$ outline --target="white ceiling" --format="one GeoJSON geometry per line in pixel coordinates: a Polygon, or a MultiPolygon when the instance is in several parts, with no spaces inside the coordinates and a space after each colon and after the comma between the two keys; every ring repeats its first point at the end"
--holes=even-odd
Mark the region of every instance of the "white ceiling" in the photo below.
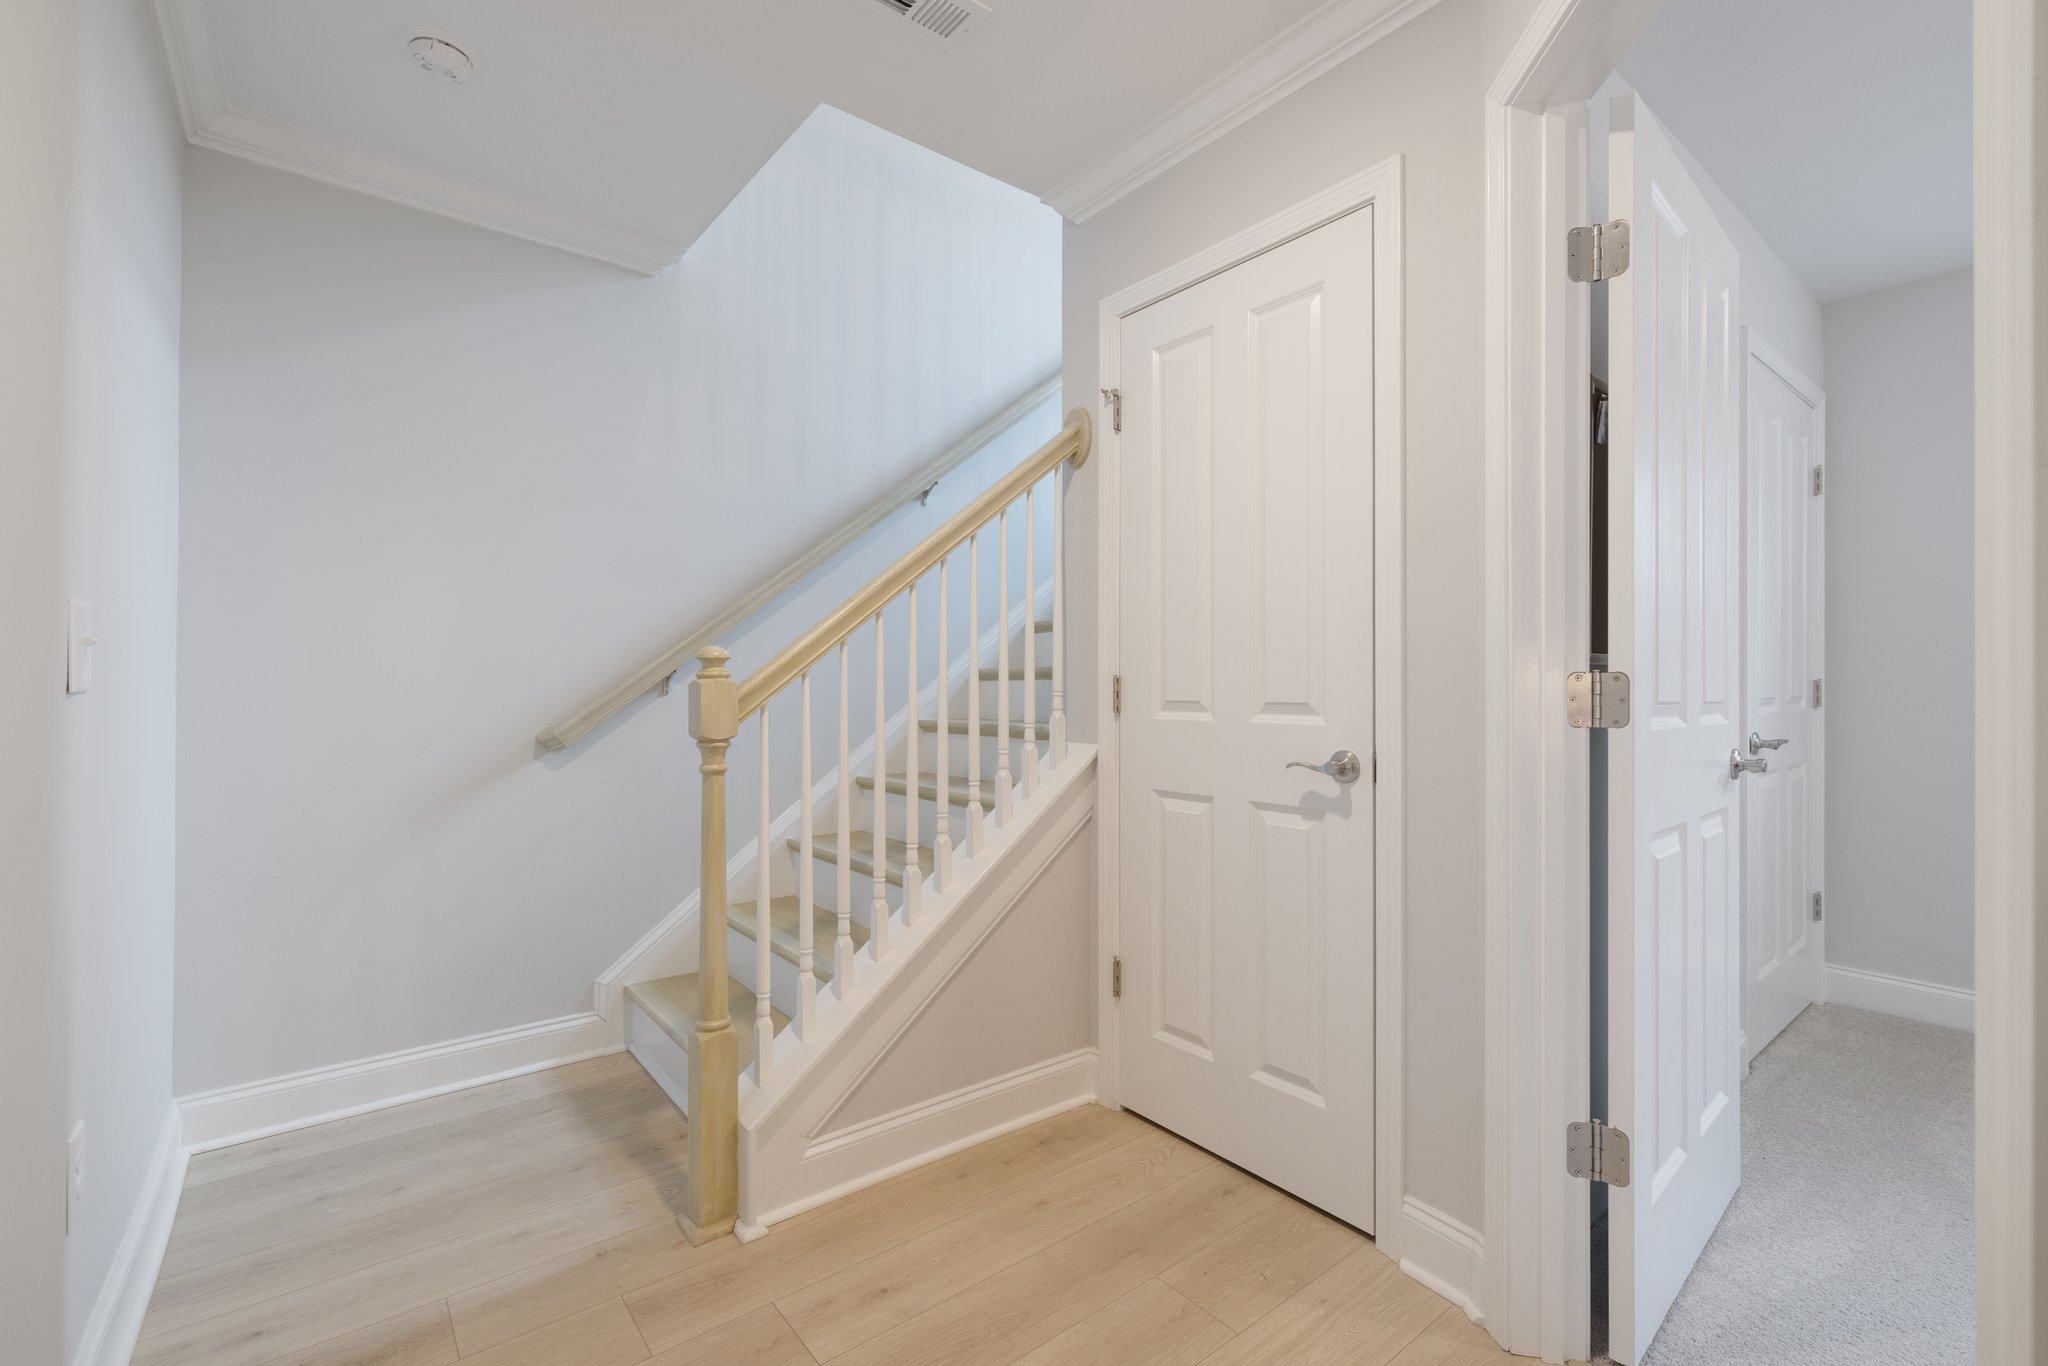
{"type": "Polygon", "coordinates": [[[1820,301],[1827,302],[1967,267],[1971,261],[1971,8],[1969,0],[1670,0],[1621,64],[1621,73],[1820,301]]]}
{"type": "Polygon", "coordinates": [[[199,143],[645,270],[659,270],[681,253],[815,107],[828,103],[1044,198],[1073,217],[1085,214],[1420,10],[1431,0],[990,0],[995,13],[964,40],[939,41],[873,0],[156,0],[190,133],[199,143]],[[407,38],[426,26],[463,40],[477,67],[466,84],[440,83],[407,58],[407,38]]]}

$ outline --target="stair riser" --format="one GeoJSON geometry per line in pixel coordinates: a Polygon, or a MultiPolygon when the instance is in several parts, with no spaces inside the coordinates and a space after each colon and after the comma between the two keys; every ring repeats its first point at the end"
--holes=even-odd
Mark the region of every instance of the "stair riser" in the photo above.
{"type": "MultiPolygon", "coordinates": [[[[799,966],[771,952],[771,978],[770,999],[773,1007],[793,1017],[800,1017],[799,966]]],[[[727,947],[730,975],[758,993],[760,989],[756,977],[756,943],[753,938],[729,927],[727,947]]],[[[831,968],[833,945],[830,939],[821,939],[814,944],[815,963],[829,972],[831,968]]],[[[735,1022],[751,1028],[751,1021],[741,1022],[735,1022]]],[[[821,983],[821,990],[828,989],[828,984],[821,983]]]]}
{"type": "Polygon", "coordinates": [[[630,999],[626,1003],[626,1041],[629,1050],[683,1114],[688,1115],[688,1053],[630,999]]]}
{"type": "MultiPolygon", "coordinates": [[[[928,846],[935,846],[939,802],[921,799],[917,802],[922,838],[918,842],[928,846]]],[[[893,837],[902,838],[904,828],[906,797],[898,794],[886,794],[885,799],[889,832],[893,837]]],[[[954,804],[947,807],[950,832],[956,845],[963,839],[970,808],[966,805],[954,804]]],[[[869,795],[863,789],[862,796],[869,795]]]]}
{"type": "MultiPolygon", "coordinates": [[[[838,909],[838,874],[836,865],[821,859],[816,861],[816,876],[813,904],[835,913],[838,909]]],[[[874,893],[874,880],[854,869],[850,875],[851,919],[864,925],[870,923],[874,893]]],[[[903,887],[889,882],[883,889],[887,904],[893,909],[901,908],[903,899],[903,887]]],[[[793,880],[798,853],[788,851],[793,880]]]]}
{"type": "MultiPolygon", "coordinates": [[[[981,778],[993,791],[998,743],[996,737],[988,736],[977,740],[981,750],[981,778]]],[[[968,755],[965,747],[971,737],[955,735],[953,757],[954,773],[964,780],[967,772],[968,755]]],[[[1032,742],[1014,737],[1009,740],[1013,780],[1022,774],[1023,750],[1032,742]]],[[[921,766],[929,771],[937,764],[935,756],[920,753],[921,766]]],[[[1047,743],[1041,741],[1038,745],[1042,772],[1048,747],[1047,743]]],[[[934,738],[929,732],[920,732],[921,743],[934,738]]]]}
{"type": "MultiPolygon", "coordinates": [[[[1002,685],[997,680],[984,680],[979,683],[981,713],[984,719],[994,718],[997,713],[1002,685]]],[[[1033,685],[1037,720],[1043,722],[1050,716],[1052,688],[1050,681],[1040,681],[1033,685]]],[[[1013,720],[1022,718],[1025,696],[1025,682],[1013,679],[1010,683],[1010,704],[1013,720]]],[[[965,716],[964,700],[949,702],[953,709],[952,715],[957,719],[965,716]]]]}

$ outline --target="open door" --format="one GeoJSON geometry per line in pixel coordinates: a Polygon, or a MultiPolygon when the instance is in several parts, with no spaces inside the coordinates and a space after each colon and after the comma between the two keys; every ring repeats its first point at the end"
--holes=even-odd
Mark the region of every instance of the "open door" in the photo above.
{"type": "Polygon", "coordinates": [[[1609,667],[1630,674],[1631,720],[1608,736],[1608,1122],[1629,1136],[1631,1184],[1609,1195],[1609,1354],[1624,1366],[1638,1363],[1738,1186],[1740,1170],[1741,873],[1737,759],[1753,764],[1740,735],[1742,670],[1740,390],[1742,371],[1737,254],[1667,137],[1633,94],[1623,94],[1610,110],[1610,215],[1631,223],[1632,261],[1610,284],[1609,667]]]}

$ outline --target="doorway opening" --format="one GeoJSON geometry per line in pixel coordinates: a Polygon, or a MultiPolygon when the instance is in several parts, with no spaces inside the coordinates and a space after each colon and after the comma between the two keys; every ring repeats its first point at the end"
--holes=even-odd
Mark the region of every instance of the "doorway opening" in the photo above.
{"type": "Polygon", "coordinates": [[[1595,734],[1588,760],[1588,1099],[1628,1146],[1626,1184],[1594,1185],[1588,1203],[1593,1351],[1634,1366],[1968,1358],[1974,1351],[1972,1172],[1972,780],[1968,691],[1941,682],[1972,651],[1970,6],[1952,0],[1876,18],[1860,5],[1667,0],[1585,106],[1589,220],[1628,226],[1629,262],[1590,291],[1590,667],[1628,675],[1627,726],[1595,734]],[[1899,722],[1938,713],[1957,743],[1900,750],[1899,722]]]}

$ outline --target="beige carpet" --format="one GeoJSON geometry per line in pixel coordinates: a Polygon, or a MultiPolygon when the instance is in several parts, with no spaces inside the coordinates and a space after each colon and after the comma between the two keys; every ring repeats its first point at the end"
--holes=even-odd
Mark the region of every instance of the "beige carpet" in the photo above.
{"type": "Polygon", "coordinates": [[[1756,1059],[1743,1091],[1743,1184],[1646,1355],[1644,1366],[1923,1366],[1974,1361],[1974,1272],[1972,1171],[1973,1037],[1967,1033],[1835,1005],[1811,1007],[1756,1059]]]}

